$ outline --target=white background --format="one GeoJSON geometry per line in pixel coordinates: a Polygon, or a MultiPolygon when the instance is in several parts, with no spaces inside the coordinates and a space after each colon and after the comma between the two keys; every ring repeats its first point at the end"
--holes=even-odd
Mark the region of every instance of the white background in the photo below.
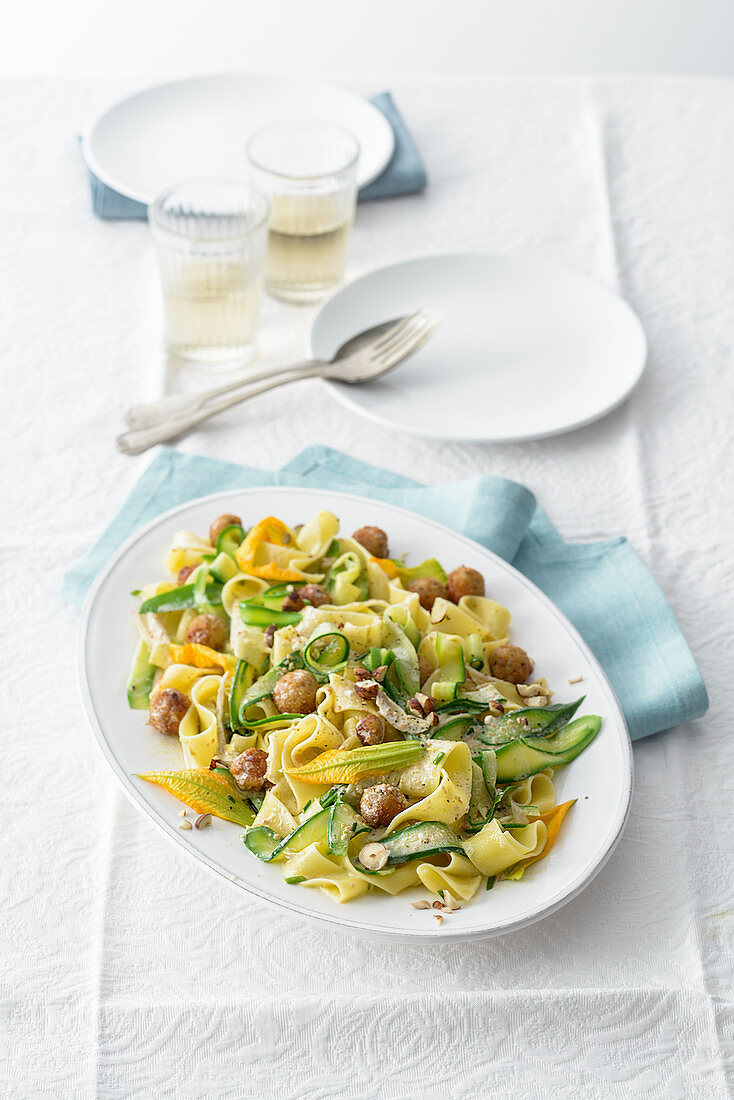
{"type": "Polygon", "coordinates": [[[212,71],[264,70],[311,74],[380,75],[496,73],[695,73],[716,75],[734,72],[733,11],[730,0],[361,0],[147,0],[9,0],[4,9],[0,49],[0,75],[132,76],[145,81],[212,71]]]}

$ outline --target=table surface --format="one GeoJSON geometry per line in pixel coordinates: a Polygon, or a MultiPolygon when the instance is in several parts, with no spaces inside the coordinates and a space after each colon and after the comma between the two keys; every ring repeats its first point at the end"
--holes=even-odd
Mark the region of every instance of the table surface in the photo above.
{"type": "MultiPolygon", "coordinates": [[[[526,482],[570,540],[626,534],[663,585],[712,693],[709,717],[635,745],[636,783],[629,826],[609,863],[582,896],[540,924],[511,936],[439,949],[379,945],[306,924],[227,889],[170,846],[126,801],[93,742],[78,699],[75,664],[77,614],[60,601],[61,574],[96,540],[150,459],[121,457],[113,445],[127,404],[159,393],[164,380],[160,310],[149,233],[144,223],[100,223],[90,215],[76,136],[88,117],[125,88],[102,82],[5,82],[0,103],[0,209],[3,423],[2,615],[8,680],[4,700],[3,1014],[0,1090],[6,1096],[387,1098],[488,1096],[498,1088],[529,1097],[726,1098],[734,1050],[734,880],[732,730],[722,699],[730,669],[734,548],[732,463],[734,292],[734,82],[666,79],[470,79],[389,81],[425,157],[431,181],[427,194],[359,208],[350,274],[420,253],[467,249],[534,254],[563,261],[622,294],[642,318],[650,343],[649,367],[633,399],[600,423],[553,441],[499,447],[430,442],[398,437],[347,412],[313,381],[265,396],[254,415],[232,410],[180,444],[189,451],[272,468],[316,441],[427,481],[445,482],[484,471],[526,482]]],[[[300,353],[310,314],[268,304],[262,321],[267,358],[300,353]]]]}

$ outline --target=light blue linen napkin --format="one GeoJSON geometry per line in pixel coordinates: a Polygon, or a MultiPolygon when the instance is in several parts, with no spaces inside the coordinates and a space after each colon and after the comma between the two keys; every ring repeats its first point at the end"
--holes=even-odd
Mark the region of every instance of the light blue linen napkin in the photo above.
{"type": "Polygon", "coordinates": [[[162,449],[136,485],[117,516],[83,560],[66,574],[63,593],[68,602],[79,604],[102,565],[133,531],[169,508],[196,497],[220,490],[271,485],[305,486],[346,491],[404,506],[470,537],[507,560],[537,584],[577,627],[605,670],[622,705],[633,740],[700,717],[708,708],[707,692],[692,655],[663,593],[624,537],[617,537],[595,543],[569,544],[563,540],[528,489],[510,480],[481,475],[443,486],[426,486],[324,447],[309,447],[280,470],[266,471],[162,449]]]}
{"type": "MultiPolygon", "coordinates": [[[[372,96],[370,100],[386,117],[395,134],[395,149],[388,166],[378,178],[359,191],[358,200],[362,202],[420,192],[427,186],[427,174],[419,152],[389,91],[372,96]]],[[[147,206],[120,193],[105,184],[87,167],[93,214],[104,220],[147,220],[147,206]]]]}

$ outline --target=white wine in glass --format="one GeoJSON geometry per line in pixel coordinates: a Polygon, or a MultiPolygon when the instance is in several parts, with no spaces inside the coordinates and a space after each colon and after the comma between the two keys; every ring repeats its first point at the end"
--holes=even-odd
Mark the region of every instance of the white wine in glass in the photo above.
{"type": "Polygon", "coordinates": [[[316,302],[343,277],[356,204],[356,168],[359,155],[359,144],[349,132],[330,124],[303,120],[273,124],[256,133],[249,142],[248,153],[254,181],[269,198],[271,206],[266,267],[266,288],[273,296],[292,303],[316,302]]]}
{"type": "Polygon", "coordinates": [[[302,294],[309,298],[318,296],[337,282],[344,272],[353,220],[352,204],[346,202],[343,193],[318,195],[297,194],[274,196],[272,202],[266,265],[266,280],[269,291],[275,295],[288,298],[302,294]]]}

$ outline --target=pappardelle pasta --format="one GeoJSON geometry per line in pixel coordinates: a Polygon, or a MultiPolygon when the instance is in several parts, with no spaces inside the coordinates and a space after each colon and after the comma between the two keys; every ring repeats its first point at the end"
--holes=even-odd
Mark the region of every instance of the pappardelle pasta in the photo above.
{"type": "Polygon", "coordinates": [[[216,816],[244,827],[244,857],[281,864],[286,883],[322,890],[338,902],[421,886],[442,899],[434,904],[447,913],[499,879],[519,880],[529,866],[548,854],[571,802],[557,804],[553,771],[571,762],[595,737],[602,723],[598,716],[574,717],[583,699],[557,703],[545,678],[533,676],[533,660],[510,640],[510,612],[486,594],[483,575],[462,565],[447,573],[433,557],[413,566],[390,556],[386,532],[365,526],[346,537],[333,513],[322,511],[307,523],[293,528],[270,516],[246,530],[239,516],[226,514],[215,519],[207,537],[179,530],[165,564],[174,579],[141,589],[136,617],[140,637],[128,685],[129,706],[146,710],[156,734],[179,738],[184,766],[180,771],[147,773],[141,777],[166,789],[195,813],[193,824],[185,810],[181,828],[204,827],[216,816]]]}

